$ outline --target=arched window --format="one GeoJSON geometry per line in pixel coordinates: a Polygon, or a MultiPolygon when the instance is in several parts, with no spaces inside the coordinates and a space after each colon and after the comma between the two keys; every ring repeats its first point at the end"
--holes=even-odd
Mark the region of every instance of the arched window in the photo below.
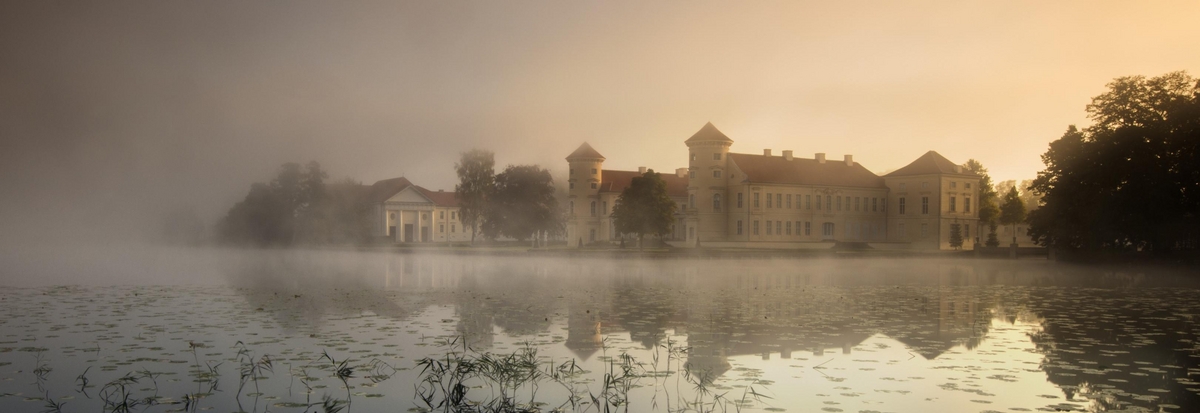
{"type": "Polygon", "coordinates": [[[719,194],[713,194],[712,203],[714,212],[720,212],[721,210],[721,195],[719,194]]]}

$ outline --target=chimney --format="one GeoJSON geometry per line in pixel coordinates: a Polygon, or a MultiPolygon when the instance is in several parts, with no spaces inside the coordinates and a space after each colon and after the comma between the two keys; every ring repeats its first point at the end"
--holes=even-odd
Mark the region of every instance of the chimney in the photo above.
{"type": "Polygon", "coordinates": [[[645,174],[648,168],[643,166],[638,168],[638,173],[641,174],[645,174]]]}
{"type": "Polygon", "coordinates": [[[786,150],[782,151],[783,158],[788,161],[791,161],[793,158],[793,151],[791,150],[786,150]]]}
{"type": "Polygon", "coordinates": [[[846,154],[844,159],[847,166],[854,166],[853,155],[849,154],[846,154]]]}
{"type": "Polygon", "coordinates": [[[819,163],[824,164],[826,160],[825,153],[815,153],[815,158],[819,163]]]}
{"type": "Polygon", "coordinates": [[[675,172],[677,177],[682,178],[686,176],[688,172],[688,168],[677,168],[675,172]]]}
{"type": "Polygon", "coordinates": [[[763,155],[768,157],[771,156],[771,149],[764,149],[763,151],[763,155]]]}

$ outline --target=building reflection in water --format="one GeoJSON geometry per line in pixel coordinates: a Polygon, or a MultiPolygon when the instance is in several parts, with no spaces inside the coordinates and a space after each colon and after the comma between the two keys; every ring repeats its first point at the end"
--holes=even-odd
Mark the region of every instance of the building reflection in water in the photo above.
{"type": "MultiPolygon", "coordinates": [[[[230,272],[231,282],[245,293],[249,305],[272,307],[279,323],[296,328],[320,324],[331,315],[368,311],[401,320],[434,305],[453,305],[457,331],[474,350],[492,349],[498,333],[513,336],[549,336],[566,327],[562,345],[583,362],[605,349],[605,337],[623,337],[642,349],[662,345],[667,336],[689,347],[685,362],[686,370],[705,381],[715,380],[732,369],[731,358],[748,355],[768,360],[851,354],[868,339],[880,334],[905,345],[913,356],[933,360],[956,348],[969,351],[985,342],[993,322],[1014,323],[1018,320],[1043,326],[1031,339],[1046,358],[1041,368],[1070,400],[1084,393],[1097,410],[1120,407],[1123,399],[1109,391],[1116,382],[1127,388],[1163,389],[1157,400],[1189,409],[1200,407],[1196,397],[1200,384],[1189,379],[1188,368],[1198,368],[1190,340],[1200,334],[1190,314],[1200,314],[1200,309],[1167,309],[1149,298],[1134,299],[1125,290],[1113,290],[1111,301],[1099,306],[1070,300],[1079,287],[1151,287],[1168,281],[1138,274],[1077,269],[1064,266],[1009,265],[984,261],[916,261],[895,266],[896,261],[756,260],[693,261],[689,260],[616,261],[459,257],[382,254],[371,260],[326,253],[319,258],[276,258],[247,263],[230,272]]],[[[1191,290],[1165,290],[1181,295],[1191,290]]]]}

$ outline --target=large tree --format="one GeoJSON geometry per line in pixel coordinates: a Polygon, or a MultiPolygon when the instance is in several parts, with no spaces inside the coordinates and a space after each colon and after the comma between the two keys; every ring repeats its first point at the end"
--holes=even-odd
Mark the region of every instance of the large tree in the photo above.
{"type": "Polygon", "coordinates": [[[1165,251],[1196,248],[1200,230],[1200,105],[1200,82],[1183,72],[1175,72],[1152,78],[1141,76],[1120,77],[1108,84],[1108,91],[1094,98],[1086,111],[1094,124],[1082,130],[1071,126],[1061,138],[1051,143],[1048,150],[1042,157],[1046,167],[1032,183],[1033,190],[1042,195],[1041,207],[1032,213],[1030,234],[1042,245],[1052,245],[1057,248],[1091,250],[1115,249],[1165,251]]]}
{"type": "Polygon", "coordinates": [[[503,235],[523,241],[541,233],[556,233],[561,231],[562,223],[552,178],[549,171],[534,165],[526,165],[514,166],[510,165],[502,172],[496,175],[494,185],[487,197],[488,203],[482,227],[484,235],[493,239],[503,235]]]}
{"type": "Polygon", "coordinates": [[[999,242],[996,239],[995,231],[997,227],[997,219],[999,215],[999,209],[997,203],[997,193],[987,169],[978,161],[974,159],[970,159],[963,165],[964,169],[981,177],[979,185],[979,196],[977,209],[979,215],[979,219],[975,234],[982,234],[982,226],[986,225],[990,231],[986,241],[988,246],[998,246],[999,242]]]}
{"type": "Polygon", "coordinates": [[[643,245],[644,235],[649,234],[655,234],[661,236],[669,232],[674,219],[676,204],[669,196],[665,182],[660,175],[652,170],[648,170],[643,175],[632,178],[630,185],[624,189],[616,201],[613,211],[615,229],[621,233],[632,234],[637,234],[639,241],[639,248],[643,245]]]}
{"type": "Polygon", "coordinates": [[[1000,207],[999,222],[1004,225],[1011,225],[1013,230],[1013,243],[1017,243],[1016,225],[1025,221],[1026,217],[1026,208],[1015,186],[1009,188],[1000,207]]]}
{"type": "Polygon", "coordinates": [[[454,166],[460,182],[455,188],[459,207],[459,213],[463,222],[471,231],[471,242],[474,244],[477,233],[487,208],[487,197],[495,185],[494,160],[494,152],[478,149],[474,149],[461,154],[459,162],[454,166]]]}
{"type": "Polygon", "coordinates": [[[326,200],[324,180],[327,176],[318,163],[314,161],[304,166],[297,163],[286,163],[282,165],[277,175],[269,184],[255,183],[244,200],[234,206],[219,224],[219,235],[223,241],[236,243],[275,244],[289,244],[302,239],[310,239],[315,223],[326,219],[318,205],[326,200]]]}

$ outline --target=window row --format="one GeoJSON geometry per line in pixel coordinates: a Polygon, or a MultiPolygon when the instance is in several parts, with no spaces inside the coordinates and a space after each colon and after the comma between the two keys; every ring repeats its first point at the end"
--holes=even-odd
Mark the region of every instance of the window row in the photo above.
{"type": "MultiPolygon", "coordinates": [[[[886,212],[886,198],[878,197],[862,197],[819,195],[814,196],[810,195],[771,193],[766,193],[765,200],[766,208],[795,209],[813,210],[867,212],[886,212]]],[[[761,193],[753,192],[751,201],[752,207],[759,208],[762,204],[760,197],[761,193]]],[[[740,192],[737,195],[737,208],[744,208],[744,194],[740,192]]]]}

